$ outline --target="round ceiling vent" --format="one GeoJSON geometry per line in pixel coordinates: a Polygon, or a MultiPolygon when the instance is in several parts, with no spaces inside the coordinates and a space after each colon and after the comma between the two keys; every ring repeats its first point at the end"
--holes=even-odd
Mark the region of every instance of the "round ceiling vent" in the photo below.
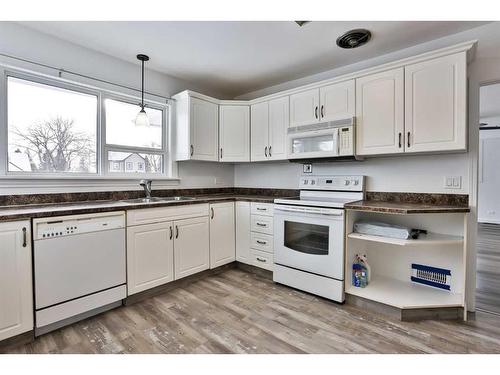
{"type": "Polygon", "coordinates": [[[339,47],[343,48],[348,49],[356,48],[363,45],[368,42],[371,38],[371,32],[365,29],[355,29],[347,32],[337,38],[336,43],[339,47]]]}

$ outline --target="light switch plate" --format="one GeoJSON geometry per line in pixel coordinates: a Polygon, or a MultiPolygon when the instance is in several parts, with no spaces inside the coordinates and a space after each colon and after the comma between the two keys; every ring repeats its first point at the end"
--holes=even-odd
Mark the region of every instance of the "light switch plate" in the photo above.
{"type": "Polygon", "coordinates": [[[303,173],[312,173],[312,164],[303,164],[303,173]]]}
{"type": "Polygon", "coordinates": [[[462,187],[462,176],[445,176],[444,181],[444,187],[447,189],[461,189],[462,187]]]}

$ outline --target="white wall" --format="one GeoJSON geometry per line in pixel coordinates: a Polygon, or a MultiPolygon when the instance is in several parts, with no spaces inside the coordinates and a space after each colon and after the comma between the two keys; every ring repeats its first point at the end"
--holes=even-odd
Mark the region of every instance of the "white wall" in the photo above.
{"type": "MultiPolygon", "coordinates": [[[[115,58],[39,32],[13,22],[0,22],[0,53],[6,54],[73,71],[89,76],[140,89],[140,65],[126,62],[115,58]]],[[[136,181],[127,181],[105,180],[101,181],[79,180],[67,180],[61,183],[52,181],[33,181],[5,179],[0,178],[0,195],[9,194],[20,194],[49,192],[96,191],[140,189],[136,181]]],[[[224,164],[181,162],[178,166],[178,174],[181,179],[180,183],[160,180],[154,182],[155,188],[214,187],[233,186],[233,165],[224,164]],[[214,183],[217,176],[217,184],[214,183]]],[[[196,84],[178,79],[152,70],[147,70],[145,77],[146,91],[168,97],[187,88],[216,97],[221,96],[219,92],[210,91],[196,84]]],[[[39,67],[2,56],[0,56],[1,63],[37,71],[44,74],[57,75],[56,71],[39,67]]],[[[101,87],[130,94],[138,95],[138,93],[63,73],[63,78],[69,79],[101,87]]],[[[149,98],[159,100],[156,96],[149,98]]]]}

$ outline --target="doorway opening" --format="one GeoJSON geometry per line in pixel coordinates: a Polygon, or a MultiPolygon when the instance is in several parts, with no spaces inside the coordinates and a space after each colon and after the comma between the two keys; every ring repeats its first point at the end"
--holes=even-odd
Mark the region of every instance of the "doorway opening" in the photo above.
{"type": "Polygon", "coordinates": [[[477,254],[476,294],[476,309],[493,313],[500,314],[500,83],[480,87],[479,161],[478,192],[478,221],[477,254]]]}

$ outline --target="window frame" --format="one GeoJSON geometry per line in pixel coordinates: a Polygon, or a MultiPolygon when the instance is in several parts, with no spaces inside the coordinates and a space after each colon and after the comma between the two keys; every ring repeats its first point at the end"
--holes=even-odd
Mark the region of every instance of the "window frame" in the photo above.
{"type": "Polygon", "coordinates": [[[135,102],[134,98],[125,98],[119,95],[106,93],[102,96],[101,111],[101,130],[102,134],[101,138],[103,142],[101,151],[103,156],[100,162],[103,173],[114,177],[129,178],[134,178],[138,177],[154,179],[168,176],[168,169],[166,165],[169,160],[168,133],[167,118],[168,120],[168,106],[163,106],[144,100],[146,107],[162,111],[162,140],[161,138],[162,148],[157,148],[126,146],[107,143],[106,134],[106,107],[105,103],[106,99],[114,100],[135,105],[140,104],[140,97],[135,102]],[[125,172],[121,173],[109,171],[109,161],[107,156],[109,151],[153,154],[162,156],[162,173],[129,173],[125,172]]]}
{"type": "Polygon", "coordinates": [[[140,97],[97,87],[64,79],[31,72],[27,72],[0,65],[0,159],[0,179],[64,180],[135,180],[139,178],[149,178],[157,180],[178,180],[178,176],[174,176],[177,170],[173,156],[170,152],[171,147],[169,141],[171,113],[170,104],[147,99],[143,100],[147,108],[154,108],[162,111],[162,149],[157,149],[106,144],[105,99],[111,99],[137,105],[140,103],[140,97]],[[97,96],[96,127],[96,172],[83,173],[79,172],[36,172],[8,171],[8,136],[9,132],[8,121],[8,77],[19,79],[85,94],[97,96]],[[122,173],[109,171],[107,151],[133,152],[159,154],[162,158],[162,173],[122,173]]]}

